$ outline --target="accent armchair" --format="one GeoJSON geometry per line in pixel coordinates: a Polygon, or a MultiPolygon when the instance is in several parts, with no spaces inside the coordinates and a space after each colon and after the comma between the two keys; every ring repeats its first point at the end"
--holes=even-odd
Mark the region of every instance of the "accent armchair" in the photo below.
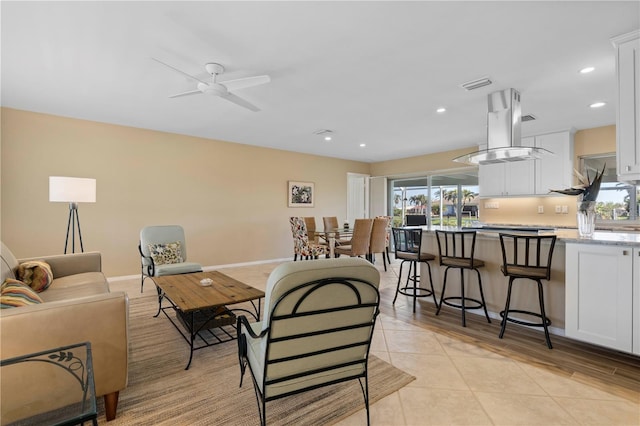
{"type": "Polygon", "coordinates": [[[336,383],[357,379],[360,383],[369,420],[368,373],[367,362],[375,321],[379,311],[379,271],[363,258],[344,258],[339,259],[322,259],[315,262],[289,262],[279,265],[271,274],[267,283],[263,321],[250,323],[245,316],[239,316],[237,322],[241,383],[247,365],[251,373],[256,393],[261,424],[267,423],[266,402],[336,383]]]}
{"type": "Polygon", "coordinates": [[[202,266],[194,262],[187,262],[187,251],[184,231],[182,227],[178,225],[166,225],[162,226],[148,226],[142,229],[140,233],[140,240],[138,248],[141,256],[141,293],[143,290],[144,279],[148,277],[171,275],[198,272],[202,272],[202,266]]]}

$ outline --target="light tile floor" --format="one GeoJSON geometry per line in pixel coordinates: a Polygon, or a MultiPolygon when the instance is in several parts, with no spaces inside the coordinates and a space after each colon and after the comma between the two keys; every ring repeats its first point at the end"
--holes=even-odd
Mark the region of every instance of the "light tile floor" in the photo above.
{"type": "MultiPolygon", "coordinates": [[[[370,409],[371,425],[565,425],[640,425],[640,389],[636,401],[631,401],[539,368],[452,338],[399,321],[381,314],[372,343],[371,353],[414,376],[416,380],[394,393],[373,404],[370,409]]],[[[270,263],[243,267],[226,268],[221,271],[249,284],[263,289],[269,274],[276,264],[270,263]]],[[[379,264],[382,278],[381,289],[390,286],[395,289],[399,264],[395,262],[386,273],[379,264]]],[[[113,282],[112,289],[124,289],[133,297],[139,294],[139,281],[127,281],[113,282]]],[[[366,424],[365,410],[361,410],[338,424],[342,426],[366,424]]],[[[147,281],[145,285],[145,293],[154,291],[153,284],[147,281]]]]}

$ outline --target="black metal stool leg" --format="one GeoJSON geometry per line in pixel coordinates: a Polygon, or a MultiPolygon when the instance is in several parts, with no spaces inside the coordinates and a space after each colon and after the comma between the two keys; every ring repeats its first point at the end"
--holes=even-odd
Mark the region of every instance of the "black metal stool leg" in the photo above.
{"type": "Polygon", "coordinates": [[[431,292],[432,298],[433,296],[434,303],[437,309],[439,306],[439,305],[437,301],[433,284],[431,267],[430,266],[429,262],[423,262],[427,265],[429,273],[429,277],[431,292]]]}
{"type": "Polygon", "coordinates": [[[513,281],[514,281],[514,277],[510,277],[508,287],[507,297],[506,300],[505,309],[504,311],[500,313],[502,318],[501,325],[501,330],[498,337],[502,339],[506,328],[507,319],[509,311],[511,294],[513,281]]]}
{"type": "Polygon", "coordinates": [[[400,288],[400,284],[402,277],[402,272],[403,266],[405,261],[402,261],[401,264],[398,276],[398,281],[396,291],[392,304],[395,304],[400,288]]]}
{"type": "Polygon", "coordinates": [[[546,342],[549,349],[552,349],[552,345],[550,339],[548,328],[548,320],[546,316],[544,305],[544,299],[542,283],[540,280],[536,280],[538,285],[538,289],[540,308],[542,320],[545,336],[546,342]]]}
{"type": "Polygon", "coordinates": [[[417,273],[417,262],[413,261],[410,263],[413,265],[414,273],[413,278],[412,276],[413,284],[413,313],[415,313],[416,307],[416,303],[418,292],[418,288],[417,290],[419,280],[418,279],[419,277],[417,273]]]}
{"type": "Polygon", "coordinates": [[[461,300],[462,322],[462,326],[466,328],[466,324],[465,293],[464,271],[465,270],[461,269],[460,269],[461,291],[461,300]]]}
{"type": "Polygon", "coordinates": [[[480,273],[478,269],[475,269],[476,272],[478,277],[478,282],[482,305],[483,306],[485,315],[488,321],[488,323],[491,323],[491,320],[488,314],[484,297],[482,284],[481,277],[480,273]]]}
{"type": "Polygon", "coordinates": [[[446,289],[448,270],[449,272],[449,268],[448,266],[445,270],[443,282],[443,286],[440,301],[437,308],[436,315],[438,315],[442,307],[446,289]]]}

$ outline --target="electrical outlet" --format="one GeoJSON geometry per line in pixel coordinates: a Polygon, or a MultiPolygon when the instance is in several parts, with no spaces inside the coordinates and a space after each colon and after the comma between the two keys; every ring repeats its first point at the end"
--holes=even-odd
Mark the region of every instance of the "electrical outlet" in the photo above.
{"type": "Polygon", "coordinates": [[[543,205],[539,205],[537,209],[538,214],[543,214],[544,212],[544,207],[543,205]]]}
{"type": "Polygon", "coordinates": [[[499,207],[499,203],[497,202],[487,202],[484,204],[484,208],[487,209],[498,209],[499,207]]]}
{"type": "Polygon", "coordinates": [[[562,205],[561,208],[562,214],[568,214],[568,206],[566,205],[562,205]]]}
{"type": "Polygon", "coordinates": [[[559,205],[555,205],[555,212],[556,214],[560,214],[561,212],[561,206],[559,205]]]}

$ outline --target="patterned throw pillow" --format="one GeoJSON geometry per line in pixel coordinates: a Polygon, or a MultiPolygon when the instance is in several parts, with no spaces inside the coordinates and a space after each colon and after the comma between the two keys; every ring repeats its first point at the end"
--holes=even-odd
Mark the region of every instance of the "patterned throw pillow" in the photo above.
{"type": "Polygon", "coordinates": [[[37,292],[42,292],[50,285],[53,280],[53,274],[50,265],[43,261],[28,261],[18,265],[17,278],[37,292]]]}
{"type": "Polygon", "coordinates": [[[0,288],[0,309],[25,306],[42,303],[43,301],[33,289],[20,281],[9,278],[7,278],[0,288]]]}
{"type": "Polygon", "coordinates": [[[182,255],[181,244],[178,240],[177,242],[158,244],[148,244],[150,255],[156,265],[180,263],[184,262],[182,255]]]}

